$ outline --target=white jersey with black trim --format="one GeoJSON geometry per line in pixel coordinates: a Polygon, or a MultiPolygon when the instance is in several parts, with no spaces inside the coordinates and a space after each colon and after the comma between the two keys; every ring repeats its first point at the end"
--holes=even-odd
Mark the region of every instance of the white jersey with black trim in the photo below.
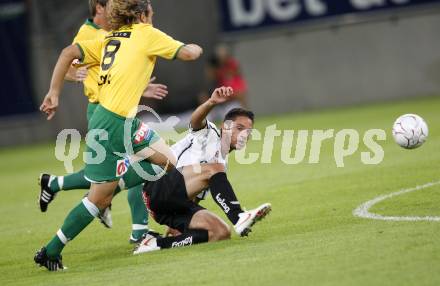
{"type": "Polygon", "coordinates": [[[177,159],[177,163],[176,168],[180,168],[185,166],[196,165],[206,163],[221,163],[227,166],[227,157],[222,157],[221,146],[221,138],[220,133],[216,126],[212,122],[208,121],[205,127],[199,130],[193,130],[190,125],[189,132],[184,138],[180,140],[171,147],[177,159]]]}
{"type": "MultiPolygon", "coordinates": [[[[205,127],[199,130],[193,130],[190,125],[188,134],[184,138],[180,140],[171,147],[177,159],[177,163],[176,168],[181,168],[187,166],[195,166],[208,163],[219,163],[224,164],[226,170],[227,166],[227,156],[223,157],[221,150],[221,135],[214,123],[208,121],[205,127]]],[[[204,199],[208,190],[206,190],[198,196],[200,199],[204,199]]]]}

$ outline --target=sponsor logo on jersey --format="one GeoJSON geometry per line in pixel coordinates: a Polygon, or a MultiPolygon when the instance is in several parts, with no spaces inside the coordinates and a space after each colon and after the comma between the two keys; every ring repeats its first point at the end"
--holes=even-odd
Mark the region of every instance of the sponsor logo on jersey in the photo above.
{"type": "Polygon", "coordinates": [[[116,176],[120,177],[121,176],[122,176],[127,172],[130,165],[130,162],[128,158],[125,159],[117,161],[116,168],[116,176]]]}
{"type": "Polygon", "coordinates": [[[216,198],[217,202],[221,205],[224,210],[224,211],[226,214],[229,213],[230,209],[226,203],[225,204],[225,199],[220,198],[220,194],[217,194],[215,198],[216,198]]]}
{"type": "Polygon", "coordinates": [[[138,130],[136,132],[134,138],[134,143],[137,144],[141,143],[141,142],[147,138],[150,130],[147,124],[143,123],[141,123],[138,130]]]}
{"type": "Polygon", "coordinates": [[[171,246],[172,248],[176,247],[180,247],[188,245],[192,245],[193,239],[193,238],[194,237],[190,236],[179,242],[173,242],[171,246]]]}
{"type": "Polygon", "coordinates": [[[130,38],[131,36],[131,32],[113,32],[113,33],[105,37],[107,38],[105,39],[118,37],[121,38],[130,38]]]}

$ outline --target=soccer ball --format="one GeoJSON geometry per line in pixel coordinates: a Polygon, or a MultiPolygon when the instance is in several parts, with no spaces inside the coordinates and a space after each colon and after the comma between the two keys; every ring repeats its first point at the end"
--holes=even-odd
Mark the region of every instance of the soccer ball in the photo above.
{"type": "Polygon", "coordinates": [[[413,114],[406,114],[399,117],[395,122],[393,126],[392,132],[395,142],[402,147],[408,149],[414,149],[420,147],[426,140],[428,136],[428,127],[425,121],[420,116],[413,114]]]}

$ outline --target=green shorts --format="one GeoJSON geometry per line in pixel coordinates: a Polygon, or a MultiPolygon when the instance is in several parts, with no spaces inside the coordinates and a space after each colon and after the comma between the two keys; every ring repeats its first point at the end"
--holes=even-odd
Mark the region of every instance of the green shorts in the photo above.
{"type": "Polygon", "coordinates": [[[99,104],[100,103],[93,103],[89,102],[87,108],[87,121],[89,122],[91,118],[94,113],[94,112],[99,104]]]}
{"type": "Polygon", "coordinates": [[[130,165],[128,156],[134,154],[158,141],[160,138],[156,132],[147,125],[136,118],[128,119],[112,112],[99,105],[98,105],[90,119],[88,127],[89,132],[86,140],[87,146],[87,150],[89,158],[86,157],[85,178],[92,183],[101,183],[115,181],[119,180],[128,170],[130,165]],[[127,126],[127,134],[128,139],[124,140],[125,126],[127,126]]]}
{"type": "MultiPolygon", "coordinates": [[[[142,177],[145,175],[142,173],[140,173],[135,169],[132,167],[134,166],[130,166],[125,174],[123,175],[122,180],[124,185],[126,189],[129,189],[144,183],[147,179],[148,181],[148,177],[142,177]]],[[[144,172],[149,176],[155,176],[161,173],[162,169],[161,168],[150,163],[149,161],[144,160],[140,162],[139,163],[139,167],[143,169],[141,170],[144,172]]]]}

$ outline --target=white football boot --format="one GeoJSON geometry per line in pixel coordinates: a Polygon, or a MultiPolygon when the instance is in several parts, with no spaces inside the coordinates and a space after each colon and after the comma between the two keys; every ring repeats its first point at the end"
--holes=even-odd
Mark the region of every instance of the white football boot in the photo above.
{"type": "Polygon", "coordinates": [[[239,214],[239,220],[234,226],[235,231],[238,235],[243,236],[248,236],[249,232],[251,232],[251,228],[254,224],[262,219],[267,215],[268,215],[271,210],[271,205],[270,203],[266,203],[252,210],[246,211],[243,212],[239,214]]]}
{"type": "Polygon", "coordinates": [[[160,250],[161,248],[157,246],[157,238],[149,234],[145,234],[145,238],[142,241],[135,249],[133,253],[135,255],[139,254],[153,251],[160,250]]]}
{"type": "Polygon", "coordinates": [[[112,221],[111,210],[111,206],[105,209],[98,214],[98,217],[101,223],[107,228],[112,228],[112,221]]]}

